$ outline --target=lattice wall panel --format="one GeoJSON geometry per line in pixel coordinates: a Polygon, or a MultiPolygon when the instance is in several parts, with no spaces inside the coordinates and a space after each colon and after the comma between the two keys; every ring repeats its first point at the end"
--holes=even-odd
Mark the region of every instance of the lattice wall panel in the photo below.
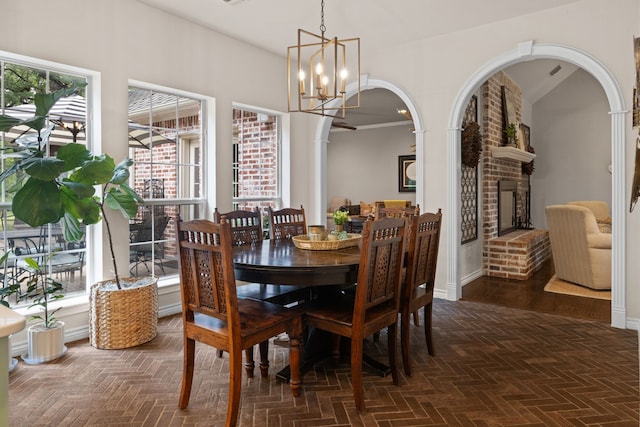
{"type": "MultiPolygon", "coordinates": [[[[478,239],[478,170],[477,166],[473,168],[462,165],[461,178],[461,243],[463,244],[478,239]]],[[[468,123],[473,122],[477,122],[477,98],[474,94],[470,100],[465,112],[463,123],[463,127],[468,123]]]]}
{"type": "Polygon", "coordinates": [[[477,217],[478,208],[477,203],[477,181],[478,167],[471,168],[463,165],[461,176],[461,243],[465,243],[477,239],[478,236],[477,217]]]}

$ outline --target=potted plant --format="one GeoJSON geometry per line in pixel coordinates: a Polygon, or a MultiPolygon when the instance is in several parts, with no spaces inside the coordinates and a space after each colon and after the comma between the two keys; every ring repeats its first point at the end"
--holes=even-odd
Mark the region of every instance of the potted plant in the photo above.
{"type": "Polygon", "coordinates": [[[339,209],[333,213],[333,219],[336,226],[336,231],[340,233],[343,232],[344,224],[348,221],[349,217],[348,211],[342,210],[343,209],[339,209]]]}
{"type": "Polygon", "coordinates": [[[504,131],[503,131],[507,139],[507,145],[514,147],[517,147],[517,131],[516,126],[514,123],[510,123],[505,127],[504,131]]]}
{"type": "Polygon", "coordinates": [[[29,300],[31,303],[28,308],[39,307],[42,311],[31,316],[29,320],[40,320],[41,322],[29,326],[27,330],[28,338],[28,353],[21,358],[28,364],[42,363],[54,360],[62,356],[67,350],[64,344],[64,322],[57,320],[54,315],[61,307],[53,309],[48,306],[50,302],[63,298],[63,285],[46,274],[46,266],[39,264],[34,258],[28,257],[24,259],[29,275],[21,280],[26,281],[26,291],[19,296],[19,300],[29,300]]]}
{"type": "Polygon", "coordinates": [[[90,294],[90,343],[98,348],[125,348],[144,343],[154,338],[157,332],[157,282],[155,278],[121,279],[118,273],[110,226],[106,212],[107,208],[118,211],[126,218],[132,218],[136,215],[141,198],[127,184],[129,177],[129,168],[133,162],[128,158],[117,164],[106,154],[94,155],[82,144],[72,143],[59,147],[54,158],[45,156],[43,142],[53,127],[46,127],[48,113],[58,100],[75,92],[78,87],[72,87],[45,94],[39,93],[35,95],[36,110],[33,117],[25,120],[0,115],[0,131],[8,131],[14,126],[25,125],[37,132],[37,143],[15,151],[16,162],[0,175],[0,183],[12,175],[16,176],[16,191],[12,203],[12,210],[17,218],[34,227],[56,223],[60,224],[67,242],[79,241],[83,235],[82,225],[96,224],[104,219],[115,279],[93,284],[90,294]],[[95,186],[102,186],[100,197],[95,194],[95,186]]]}

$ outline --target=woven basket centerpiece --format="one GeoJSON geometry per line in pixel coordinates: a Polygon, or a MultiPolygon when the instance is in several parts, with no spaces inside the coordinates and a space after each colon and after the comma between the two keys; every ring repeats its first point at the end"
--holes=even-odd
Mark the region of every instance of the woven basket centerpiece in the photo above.
{"type": "Polygon", "coordinates": [[[157,335],[158,301],[157,278],[145,277],[147,278],[126,278],[120,280],[122,289],[117,289],[114,279],[97,283],[92,286],[90,292],[90,344],[99,349],[122,349],[136,346],[150,341],[157,335]]]}

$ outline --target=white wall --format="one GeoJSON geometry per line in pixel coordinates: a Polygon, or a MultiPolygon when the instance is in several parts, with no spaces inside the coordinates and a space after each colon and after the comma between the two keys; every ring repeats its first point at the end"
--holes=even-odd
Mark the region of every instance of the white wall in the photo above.
{"type": "Polygon", "coordinates": [[[395,199],[412,200],[415,204],[415,193],[403,192],[398,192],[398,156],[414,154],[410,151],[410,145],[415,144],[415,138],[410,125],[351,131],[330,132],[327,150],[327,188],[328,202],[334,197],[345,197],[351,200],[354,205],[362,201],[369,203],[382,200],[395,199]]]}
{"type": "Polygon", "coordinates": [[[601,200],[611,204],[611,175],[608,170],[611,160],[611,130],[608,103],[603,90],[593,77],[580,68],[564,81],[554,90],[533,105],[533,124],[531,134],[531,143],[536,151],[535,170],[531,177],[532,197],[532,223],[539,228],[546,228],[545,206],[562,203],[573,200],[601,200]]]}

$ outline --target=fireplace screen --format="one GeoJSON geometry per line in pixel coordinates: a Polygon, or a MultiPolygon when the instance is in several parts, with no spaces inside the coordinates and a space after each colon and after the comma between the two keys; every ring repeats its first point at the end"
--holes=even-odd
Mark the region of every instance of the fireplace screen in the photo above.
{"type": "Polygon", "coordinates": [[[502,180],[498,182],[498,236],[501,236],[517,229],[517,183],[514,181],[508,181],[502,180]]]}

